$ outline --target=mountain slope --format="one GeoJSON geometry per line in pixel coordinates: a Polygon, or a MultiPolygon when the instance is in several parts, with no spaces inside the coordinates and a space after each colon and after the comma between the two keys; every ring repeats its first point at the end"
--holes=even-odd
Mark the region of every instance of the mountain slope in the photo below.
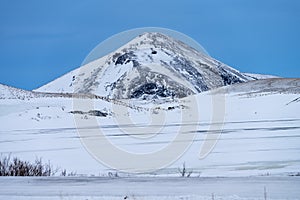
{"type": "Polygon", "coordinates": [[[66,98],[70,99],[74,98],[89,99],[101,99],[106,101],[110,100],[103,97],[102,97],[90,94],[83,94],[63,93],[58,93],[44,92],[30,91],[17,88],[16,88],[2,84],[0,84],[0,100],[8,100],[13,99],[22,100],[26,100],[40,98],[66,98]]]}
{"type": "Polygon", "coordinates": [[[146,33],[141,35],[117,50],[99,59],[85,65],[37,89],[36,91],[45,92],[61,92],[90,93],[111,98],[123,99],[134,98],[141,98],[143,99],[165,97],[183,97],[205,91],[222,86],[245,82],[254,78],[246,76],[234,69],[194,49],[179,41],[160,33],[146,33]]]}
{"type": "Polygon", "coordinates": [[[0,99],[19,99],[24,100],[25,98],[29,98],[33,97],[33,92],[20,89],[5,85],[1,84],[0,85],[0,99]]]}
{"type": "Polygon", "coordinates": [[[272,75],[257,74],[251,73],[243,73],[244,76],[245,74],[245,76],[253,79],[254,80],[266,79],[275,78],[280,78],[280,77],[272,75]]]}
{"type": "Polygon", "coordinates": [[[247,83],[238,84],[225,87],[218,88],[212,91],[212,92],[216,94],[223,93],[229,94],[234,93],[241,95],[241,94],[256,95],[254,94],[260,95],[267,94],[265,93],[280,94],[300,94],[300,79],[298,78],[267,78],[269,79],[264,79],[246,82],[247,83]]]}

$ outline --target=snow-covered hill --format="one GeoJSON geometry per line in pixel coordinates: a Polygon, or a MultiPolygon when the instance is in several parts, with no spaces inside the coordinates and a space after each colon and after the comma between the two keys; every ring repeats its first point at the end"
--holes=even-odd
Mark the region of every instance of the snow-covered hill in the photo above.
{"type": "Polygon", "coordinates": [[[1,84],[0,85],[0,99],[5,100],[13,99],[16,100],[29,100],[39,98],[62,98],[75,99],[79,98],[86,99],[101,99],[107,101],[113,101],[117,103],[118,102],[117,100],[113,100],[103,97],[91,94],[87,94],[67,93],[56,93],[44,92],[30,91],[17,88],[1,84]]]}
{"type": "Polygon", "coordinates": [[[34,97],[33,92],[20,89],[5,85],[1,84],[0,85],[0,99],[22,99],[34,97]]]}
{"type": "Polygon", "coordinates": [[[35,90],[40,92],[79,93],[90,93],[111,98],[121,99],[140,98],[145,99],[149,98],[168,97],[184,97],[191,94],[195,94],[222,86],[245,82],[254,78],[247,76],[228,66],[210,57],[199,52],[183,43],[168,36],[158,33],[145,33],[134,39],[117,50],[99,59],[85,65],[35,90]]]}
{"type": "Polygon", "coordinates": [[[244,73],[242,74],[250,78],[251,79],[258,80],[263,79],[278,78],[282,78],[277,76],[271,75],[258,74],[250,73],[244,73]]]}
{"type": "Polygon", "coordinates": [[[214,93],[224,93],[228,94],[235,93],[240,95],[242,94],[253,95],[257,94],[258,95],[262,95],[271,93],[276,94],[299,94],[300,92],[300,79],[292,78],[269,78],[267,79],[262,79],[239,84],[235,84],[235,85],[218,88],[212,91],[214,93]]]}

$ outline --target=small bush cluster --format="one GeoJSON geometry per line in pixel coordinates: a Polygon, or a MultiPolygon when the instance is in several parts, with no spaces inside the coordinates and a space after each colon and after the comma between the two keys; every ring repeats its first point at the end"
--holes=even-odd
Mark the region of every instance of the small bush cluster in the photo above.
{"type": "Polygon", "coordinates": [[[73,171],[68,173],[67,174],[67,170],[65,169],[63,169],[59,175],[62,176],[70,176],[68,177],[73,176],[77,176],[77,173],[73,171]]]}
{"type": "Polygon", "coordinates": [[[18,158],[14,157],[16,158],[11,159],[10,155],[8,156],[0,157],[0,176],[50,176],[54,174],[52,167],[50,163],[43,163],[41,158],[35,160],[35,162],[31,163],[28,161],[23,161],[18,158]]]}
{"type": "Polygon", "coordinates": [[[180,174],[181,177],[190,177],[192,175],[193,171],[187,171],[187,169],[184,161],[182,168],[178,168],[178,170],[180,174]]]}

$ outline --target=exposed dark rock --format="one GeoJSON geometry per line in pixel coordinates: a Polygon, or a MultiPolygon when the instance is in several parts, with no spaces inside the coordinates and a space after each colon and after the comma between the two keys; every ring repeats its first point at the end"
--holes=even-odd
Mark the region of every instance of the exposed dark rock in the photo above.
{"type": "Polygon", "coordinates": [[[165,88],[164,86],[159,86],[155,83],[147,83],[141,86],[132,93],[131,98],[139,98],[145,94],[148,95],[154,95],[158,97],[166,97],[173,96],[173,93],[165,88]]]}
{"type": "Polygon", "coordinates": [[[70,111],[71,114],[78,114],[83,115],[87,114],[91,116],[104,117],[105,117],[109,114],[107,113],[102,111],[96,110],[91,110],[87,112],[81,111],[70,111]]]}
{"type": "Polygon", "coordinates": [[[98,110],[90,110],[87,114],[91,115],[92,116],[105,117],[109,114],[98,110]]]}
{"type": "Polygon", "coordinates": [[[85,114],[85,112],[81,111],[70,111],[71,114],[85,114]]]}
{"type": "Polygon", "coordinates": [[[127,53],[126,53],[118,57],[115,63],[115,65],[122,64],[120,65],[125,64],[129,62],[132,61],[135,56],[133,52],[129,52],[127,53]]]}
{"type": "Polygon", "coordinates": [[[228,72],[222,68],[220,68],[220,75],[223,81],[224,85],[230,85],[238,83],[242,83],[241,79],[233,74],[228,72]]]}
{"type": "Polygon", "coordinates": [[[168,110],[172,110],[176,108],[174,106],[170,106],[169,108],[168,106],[168,110]]]}
{"type": "Polygon", "coordinates": [[[172,64],[177,72],[177,73],[181,74],[194,85],[198,92],[201,92],[209,90],[208,86],[206,85],[205,81],[202,76],[196,69],[191,62],[183,58],[176,56],[173,60],[171,64],[171,66],[172,64]],[[182,73],[183,71],[187,73],[182,73]]]}

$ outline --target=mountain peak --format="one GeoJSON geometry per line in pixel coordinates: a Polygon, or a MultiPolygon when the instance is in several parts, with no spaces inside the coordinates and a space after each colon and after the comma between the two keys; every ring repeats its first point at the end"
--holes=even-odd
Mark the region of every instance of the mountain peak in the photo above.
{"type": "Polygon", "coordinates": [[[126,51],[127,49],[134,50],[147,48],[151,48],[166,49],[170,51],[175,54],[186,54],[183,52],[189,52],[189,54],[193,53],[195,57],[202,56],[203,56],[207,54],[204,50],[197,50],[188,45],[181,41],[165,34],[158,32],[144,32],[123,46],[119,48],[119,52],[121,50],[126,51]]]}
{"type": "Polygon", "coordinates": [[[142,37],[151,38],[156,37],[156,38],[160,37],[163,38],[168,36],[162,33],[156,32],[145,32],[141,34],[137,37],[142,37]]]}
{"type": "Polygon", "coordinates": [[[139,38],[150,41],[150,42],[154,42],[154,43],[159,41],[162,42],[167,42],[167,41],[171,42],[175,42],[182,43],[182,42],[170,36],[169,36],[166,34],[158,32],[145,32],[143,33],[137,37],[135,38],[139,38]]]}
{"type": "Polygon", "coordinates": [[[145,32],[139,35],[134,39],[133,40],[133,41],[138,38],[147,39],[150,41],[153,41],[161,39],[164,40],[175,40],[175,39],[171,37],[166,34],[158,32],[145,32]]]}

